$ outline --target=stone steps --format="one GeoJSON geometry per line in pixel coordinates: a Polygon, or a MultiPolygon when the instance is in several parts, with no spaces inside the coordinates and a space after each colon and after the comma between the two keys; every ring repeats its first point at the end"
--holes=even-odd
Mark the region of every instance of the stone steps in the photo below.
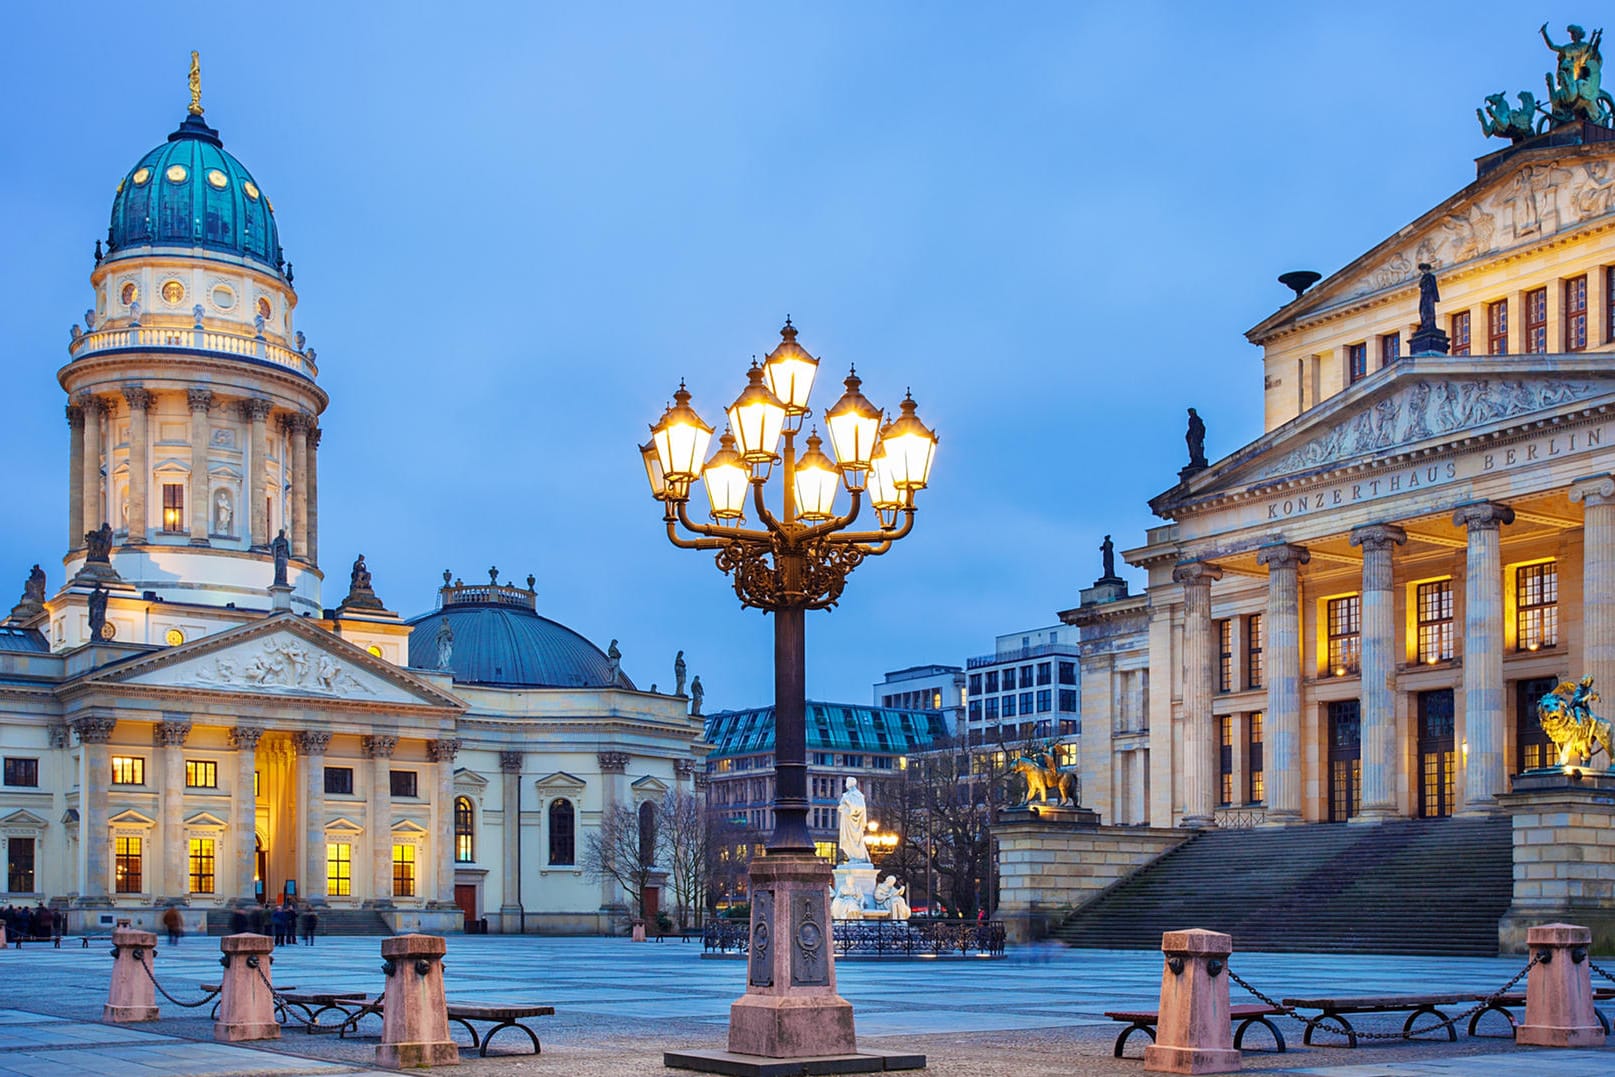
{"type": "MultiPolygon", "coordinates": [[[[322,909],[318,915],[317,935],[368,936],[374,935],[389,936],[393,933],[385,921],[374,909],[322,909]]],[[[231,910],[209,910],[208,934],[221,936],[230,933],[231,910]]]]}
{"type": "Polygon", "coordinates": [[[1512,895],[1511,829],[1507,818],[1483,820],[1408,820],[1373,826],[1327,825],[1202,833],[1112,887],[1061,924],[1054,936],[1075,947],[1156,948],[1162,931],[1200,926],[1231,933],[1239,950],[1490,956],[1497,952],[1497,925],[1512,895]]]}

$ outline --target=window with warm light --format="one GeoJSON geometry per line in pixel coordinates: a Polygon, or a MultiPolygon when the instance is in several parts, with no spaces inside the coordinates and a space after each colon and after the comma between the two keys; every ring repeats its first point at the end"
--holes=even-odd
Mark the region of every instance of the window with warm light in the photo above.
{"type": "Polygon", "coordinates": [[[184,488],[183,484],[165,483],[162,487],[162,502],[163,506],[162,529],[166,532],[174,533],[184,531],[184,488]]]}
{"type": "Polygon", "coordinates": [[[352,881],[351,844],[346,842],[327,842],[327,892],[330,897],[350,897],[352,881]]]}
{"type": "Polygon", "coordinates": [[[473,805],[469,797],[461,796],[456,798],[454,808],[455,848],[455,860],[459,863],[473,863],[475,859],[475,830],[473,805]]]}
{"type": "Polygon", "coordinates": [[[400,843],[393,846],[392,854],[393,876],[393,896],[398,897],[414,897],[416,893],[416,845],[409,843],[400,843]]]}
{"type": "Polygon", "coordinates": [[[1254,804],[1263,802],[1265,798],[1264,753],[1264,712],[1255,712],[1248,716],[1246,732],[1246,756],[1247,802],[1254,804]]]}
{"type": "Polygon", "coordinates": [[[189,842],[189,892],[195,894],[211,894],[215,892],[215,841],[210,838],[191,838],[189,842]]]}
{"type": "Polygon", "coordinates": [[[1454,655],[1454,597],[1452,580],[1448,579],[1417,584],[1415,592],[1417,641],[1416,646],[1416,660],[1422,664],[1431,664],[1452,659],[1454,655]]]}
{"type": "Polygon", "coordinates": [[[120,836],[115,839],[115,857],[114,862],[115,892],[120,893],[138,894],[142,889],[142,838],[133,836],[120,836]]]}
{"type": "Polygon", "coordinates": [[[1263,622],[1261,614],[1253,614],[1248,617],[1246,624],[1246,689],[1260,689],[1263,685],[1263,622]]]}
{"type": "Polygon", "coordinates": [[[1517,651],[1535,651],[1556,646],[1558,630],[1557,589],[1557,561],[1520,566],[1516,571],[1516,607],[1517,651]]]}
{"type": "Polygon", "coordinates": [[[112,774],[112,785],[144,785],[144,757],[113,756],[111,760],[112,774]]]}
{"type": "Polygon", "coordinates": [[[188,788],[217,788],[217,765],[215,761],[193,760],[185,760],[185,783],[188,788]]]}
{"type": "Polygon", "coordinates": [[[1232,803],[1234,786],[1233,763],[1233,716],[1224,715],[1217,718],[1219,742],[1219,805],[1226,806],[1232,803]]]}
{"type": "Polygon", "coordinates": [[[1344,676],[1359,671],[1361,655],[1361,599],[1358,594],[1329,600],[1326,606],[1328,672],[1334,676],[1344,676]]]}
{"type": "Polygon", "coordinates": [[[1231,691],[1233,687],[1232,621],[1228,619],[1219,619],[1214,624],[1218,642],[1218,652],[1219,656],[1217,690],[1221,694],[1231,691]]]}

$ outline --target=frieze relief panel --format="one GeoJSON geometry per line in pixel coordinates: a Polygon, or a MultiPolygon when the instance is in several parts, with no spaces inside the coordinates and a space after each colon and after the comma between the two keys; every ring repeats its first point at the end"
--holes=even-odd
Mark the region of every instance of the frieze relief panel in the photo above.
{"type": "Polygon", "coordinates": [[[237,645],[224,651],[130,677],[130,684],[153,684],[235,690],[257,693],[290,694],[373,700],[417,701],[412,695],[293,635],[278,635],[237,645]]]}
{"type": "Polygon", "coordinates": [[[1345,418],[1260,471],[1256,478],[1268,479],[1311,470],[1359,457],[1371,456],[1460,430],[1470,430],[1523,414],[1544,410],[1609,392],[1609,387],[1595,382],[1554,379],[1535,381],[1478,378],[1446,381],[1417,380],[1376,401],[1354,415],[1345,418]]]}

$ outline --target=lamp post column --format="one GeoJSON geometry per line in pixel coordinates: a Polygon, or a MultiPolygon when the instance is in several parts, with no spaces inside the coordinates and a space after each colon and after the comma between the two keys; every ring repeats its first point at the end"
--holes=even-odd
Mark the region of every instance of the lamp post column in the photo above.
{"type": "Polygon", "coordinates": [[[1361,729],[1361,822],[1379,822],[1396,816],[1397,741],[1395,708],[1396,632],[1392,548],[1407,541],[1402,527],[1373,523],[1353,529],[1349,541],[1363,550],[1362,589],[1361,729]]]}
{"type": "Polygon", "coordinates": [[[1461,505],[1454,513],[1453,523],[1467,527],[1463,672],[1464,701],[1464,740],[1469,747],[1465,761],[1465,784],[1461,814],[1489,814],[1498,810],[1495,795],[1506,792],[1505,756],[1506,722],[1502,660],[1503,620],[1501,581],[1500,526],[1515,519],[1512,508],[1487,501],[1461,505]]]}
{"type": "Polygon", "coordinates": [[[1266,824],[1285,825],[1301,822],[1301,776],[1300,727],[1301,645],[1299,591],[1299,567],[1309,561],[1310,553],[1303,547],[1282,543],[1260,548],[1256,560],[1269,569],[1269,585],[1265,624],[1267,635],[1264,657],[1268,700],[1267,718],[1272,755],[1265,762],[1266,824]]]}
{"type": "Polygon", "coordinates": [[[808,811],[805,722],[805,611],[799,604],[774,610],[775,624],[775,773],[774,827],[768,846],[769,853],[801,852],[812,854],[814,846],[807,824],[808,811]]]}
{"type": "Polygon", "coordinates": [[[1183,661],[1183,759],[1181,768],[1184,811],[1180,826],[1201,827],[1214,825],[1215,784],[1217,739],[1214,735],[1212,708],[1216,677],[1210,585],[1222,575],[1220,567],[1202,562],[1189,562],[1174,569],[1173,580],[1183,585],[1184,600],[1183,661]]]}

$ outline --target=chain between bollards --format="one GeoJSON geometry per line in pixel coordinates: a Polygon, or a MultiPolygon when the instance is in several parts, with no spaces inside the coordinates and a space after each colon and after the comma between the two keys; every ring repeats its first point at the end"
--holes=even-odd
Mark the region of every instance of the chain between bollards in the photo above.
{"type": "Polygon", "coordinates": [[[1590,970],[1611,983],[1615,983],[1615,977],[1592,961],[1588,958],[1587,963],[1590,970]]]}
{"type": "Polygon", "coordinates": [[[210,1002],[222,992],[222,987],[207,994],[201,1000],[193,1002],[186,1002],[172,996],[156,979],[150,967],[145,961],[143,948],[133,946],[130,950],[131,957],[140,966],[154,986],[168,1001],[183,1008],[195,1008],[205,1005],[210,1002]]]}

